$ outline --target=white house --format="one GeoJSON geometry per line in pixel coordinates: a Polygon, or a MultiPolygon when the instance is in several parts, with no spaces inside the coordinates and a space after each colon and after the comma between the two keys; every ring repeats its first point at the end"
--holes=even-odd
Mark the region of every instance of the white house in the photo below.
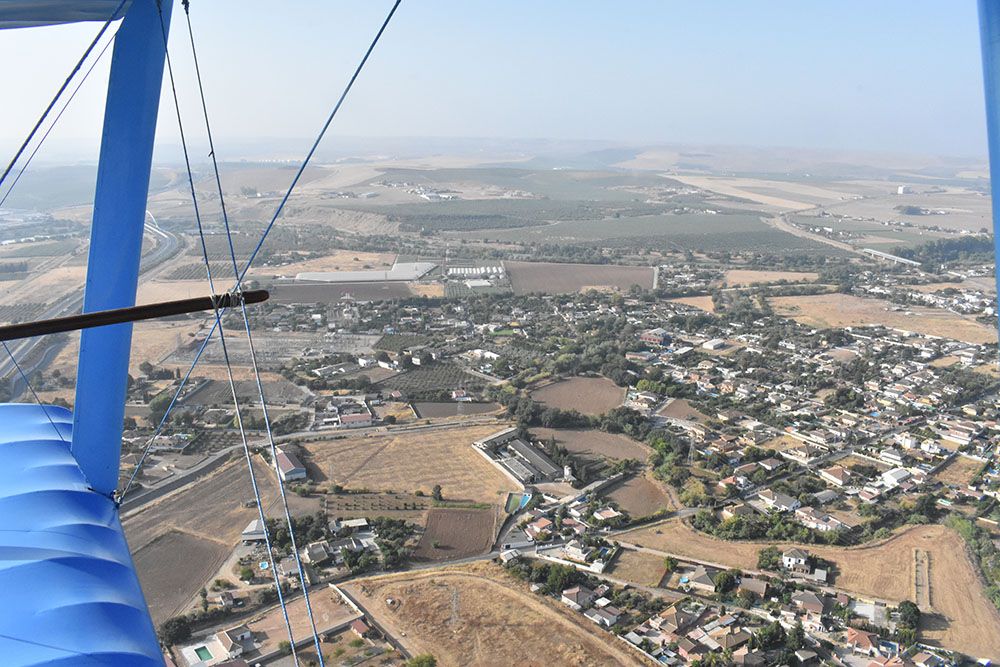
{"type": "Polygon", "coordinates": [[[279,469],[279,474],[283,482],[305,479],[307,476],[307,471],[305,467],[294,454],[288,453],[278,448],[277,453],[277,461],[279,469]]]}
{"type": "Polygon", "coordinates": [[[239,658],[244,652],[244,642],[252,641],[252,632],[245,624],[217,633],[216,638],[222,646],[228,653],[228,657],[231,659],[239,658]]]}

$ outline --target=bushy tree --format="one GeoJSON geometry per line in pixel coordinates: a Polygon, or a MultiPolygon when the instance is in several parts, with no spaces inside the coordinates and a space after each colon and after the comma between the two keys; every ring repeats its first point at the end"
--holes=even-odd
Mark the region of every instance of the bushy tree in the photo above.
{"type": "Polygon", "coordinates": [[[158,632],[160,640],[165,646],[172,646],[185,641],[191,637],[191,630],[190,623],[187,617],[183,616],[176,616],[168,619],[161,624],[158,632]]]}

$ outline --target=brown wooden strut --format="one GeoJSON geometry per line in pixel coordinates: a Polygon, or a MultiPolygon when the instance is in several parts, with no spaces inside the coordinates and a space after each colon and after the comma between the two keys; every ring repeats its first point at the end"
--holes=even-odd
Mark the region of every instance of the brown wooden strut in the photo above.
{"type": "Polygon", "coordinates": [[[230,293],[107,310],[31,322],[0,326],[0,341],[7,341],[123,323],[154,319],[201,311],[209,311],[237,306],[242,302],[247,304],[262,303],[270,297],[267,290],[249,290],[236,293],[230,293]]]}

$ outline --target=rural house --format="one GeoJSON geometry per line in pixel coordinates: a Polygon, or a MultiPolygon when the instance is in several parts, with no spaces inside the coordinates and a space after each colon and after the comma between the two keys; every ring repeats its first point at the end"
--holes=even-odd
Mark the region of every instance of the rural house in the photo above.
{"type": "Polygon", "coordinates": [[[576,586],[562,591],[561,598],[562,602],[573,609],[579,611],[589,606],[594,600],[596,596],[592,590],[584,586],[576,586]]]}

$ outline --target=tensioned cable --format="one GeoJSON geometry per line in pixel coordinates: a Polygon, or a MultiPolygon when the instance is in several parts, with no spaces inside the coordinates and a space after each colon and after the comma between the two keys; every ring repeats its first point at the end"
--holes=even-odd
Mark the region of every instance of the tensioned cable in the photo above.
{"type": "Polygon", "coordinates": [[[284,207],[322,140],[325,134],[342,105],[400,4],[402,0],[395,0],[391,9],[354,72],[302,163],[280,203],[270,222],[266,227],[262,236],[248,259],[244,268],[237,278],[237,288],[245,276],[263,245],[268,235],[282,212],[284,207]]]}
{"type": "MultiPolygon", "coordinates": [[[[123,499],[131,487],[156,438],[161,432],[182,391],[186,385],[220,323],[215,320],[195,356],[172,398],[163,417],[144,447],[142,454],[123,492],[119,496],[119,500],[123,499]]],[[[316,141],[304,160],[297,174],[282,201],[282,207],[289,198],[306,166],[311,159],[319,143],[350,89],[402,0],[396,0],[386,19],[368,49],[333,111],[321,131],[316,141]]],[[[239,283],[241,283],[263,243],[278,217],[276,213],[250,258],[241,273],[239,283]]]]}
{"type": "Polygon", "coordinates": [[[6,192],[0,200],[0,208],[4,205],[13,190],[50,134],[54,130],[60,119],[97,65],[101,61],[107,50],[114,42],[116,33],[107,41],[95,60],[91,64],[54,119],[20,169],[6,192]]]}
{"type": "Polygon", "coordinates": [[[117,17],[127,0],[121,0],[118,6],[103,25],[65,80],[11,160],[0,177],[0,186],[1,186],[47,117],[97,44],[108,28],[117,17]]]}
{"type": "Polygon", "coordinates": [[[3,347],[21,378],[39,406],[42,410],[48,421],[62,442],[66,441],[48,411],[47,406],[43,404],[24,371],[15,358],[6,341],[0,341],[3,347]]]}
{"type": "MultiPolygon", "coordinates": [[[[247,310],[245,302],[241,299],[240,304],[250,355],[273,465],[285,519],[288,527],[291,551],[294,558],[302,587],[307,614],[320,666],[325,667],[325,662],[309,594],[309,588],[299,553],[292,519],[289,508],[284,484],[278,461],[278,455],[260,374],[247,310]]],[[[225,202],[225,198],[214,143],[190,16],[190,6],[188,0],[183,1],[200,99],[202,107],[211,160],[220,201],[221,212],[229,247],[234,274],[234,278],[239,279],[239,269],[225,202]]]]}
{"type": "MultiPolygon", "coordinates": [[[[92,63],[39,141],[25,162],[21,167],[13,181],[0,201],[0,208],[4,205],[28,167],[66,110],[86,81],[90,74],[103,57],[108,48],[114,42],[114,35],[105,44],[98,56],[92,63]]],[[[19,364],[5,341],[3,347],[27,388],[43,411],[62,442],[66,442],[61,433],[54,423],[46,407],[41,401],[28,376],[19,364]]],[[[25,145],[30,142],[31,136],[25,141],[25,145]]],[[[11,166],[15,163],[21,151],[11,164],[11,166]]],[[[99,34],[95,41],[99,40],[101,35],[99,34]]]]}
{"type": "MultiPolygon", "coordinates": [[[[294,636],[274,558],[273,550],[249,445],[241,414],[239,399],[221,320],[220,308],[216,305],[214,311],[230,387],[233,398],[235,415],[247,463],[252,488],[264,537],[268,560],[275,584],[276,591],[286,627],[294,662],[298,665],[294,636]]],[[[208,280],[211,293],[215,294],[214,282],[201,219],[178,98],[167,41],[167,35],[160,0],[156,0],[168,73],[192,200],[208,280]]]]}

